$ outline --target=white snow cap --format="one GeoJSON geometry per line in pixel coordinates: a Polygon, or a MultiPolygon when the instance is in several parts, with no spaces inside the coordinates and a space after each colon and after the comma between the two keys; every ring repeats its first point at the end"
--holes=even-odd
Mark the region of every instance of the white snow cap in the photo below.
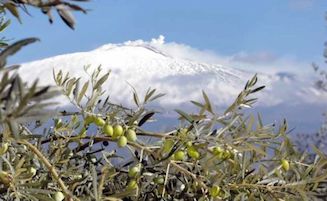
{"type": "MultiPolygon", "coordinates": [[[[92,51],[62,55],[28,63],[23,64],[19,71],[23,79],[29,82],[36,78],[40,78],[40,83],[46,85],[54,85],[52,74],[53,68],[57,73],[60,69],[65,72],[69,72],[71,76],[76,76],[87,79],[87,74],[83,71],[83,66],[90,65],[94,68],[101,65],[104,72],[112,70],[111,76],[106,84],[105,88],[114,100],[126,104],[132,104],[132,90],[129,84],[135,87],[141,94],[145,92],[148,87],[156,88],[158,92],[168,94],[158,102],[163,106],[171,106],[175,107],[193,100],[198,100],[202,99],[201,90],[205,91],[217,106],[224,105],[229,105],[243,88],[247,80],[251,78],[255,73],[250,71],[242,70],[219,64],[213,62],[212,52],[201,51],[185,45],[172,42],[165,42],[165,37],[162,35],[149,41],[138,40],[132,41],[128,41],[118,44],[110,44],[104,45],[92,51]],[[210,58],[212,62],[198,61],[197,58],[206,58],[210,58]]],[[[280,73],[267,74],[259,73],[259,83],[267,86],[265,90],[257,95],[259,99],[258,105],[277,105],[286,102],[294,104],[305,102],[312,103],[325,101],[326,98],[311,87],[310,82],[301,75],[292,73],[291,76],[286,79],[284,75],[290,75],[286,72],[280,73]]]]}

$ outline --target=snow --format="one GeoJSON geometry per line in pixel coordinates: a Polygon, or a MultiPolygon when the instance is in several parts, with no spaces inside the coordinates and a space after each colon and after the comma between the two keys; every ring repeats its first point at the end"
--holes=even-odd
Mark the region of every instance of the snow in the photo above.
{"type": "Polygon", "coordinates": [[[164,44],[164,39],[162,36],[157,39],[153,39],[149,44],[141,41],[127,42],[123,44],[109,44],[89,52],[83,52],[57,56],[41,60],[23,64],[19,71],[22,76],[23,80],[31,81],[35,78],[39,78],[42,85],[54,84],[52,73],[54,69],[57,73],[61,68],[64,72],[68,72],[73,76],[87,78],[87,74],[83,71],[83,66],[90,65],[95,68],[101,65],[103,72],[111,70],[110,81],[107,83],[108,91],[117,101],[122,101],[128,104],[127,100],[131,100],[131,88],[128,83],[141,92],[145,90],[149,87],[156,88],[161,92],[168,95],[159,103],[177,105],[198,97],[202,89],[213,95],[216,94],[218,104],[226,104],[232,101],[235,96],[242,88],[245,83],[253,74],[231,68],[227,68],[220,65],[211,65],[189,60],[171,57],[168,53],[160,52],[151,44],[160,45],[164,44]]]}
{"type": "MultiPolygon", "coordinates": [[[[81,52],[57,56],[23,64],[19,71],[24,81],[31,82],[37,77],[42,85],[55,85],[52,72],[62,70],[65,72],[69,72],[71,76],[81,77],[85,80],[88,76],[82,68],[86,65],[90,65],[95,68],[101,65],[103,72],[112,71],[109,80],[105,86],[106,91],[111,95],[113,101],[128,105],[132,105],[132,91],[131,84],[141,94],[145,92],[148,87],[155,88],[160,92],[167,95],[157,102],[162,107],[174,108],[184,104],[192,100],[201,100],[201,90],[205,90],[216,106],[227,106],[232,102],[243,88],[247,80],[251,78],[255,73],[217,64],[211,64],[177,56],[172,49],[172,44],[168,47],[163,36],[159,36],[157,39],[153,39],[149,42],[141,40],[129,41],[119,44],[107,44],[88,52],[81,52]]],[[[284,71],[277,73],[259,73],[259,84],[263,84],[267,86],[265,90],[257,95],[259,98],[258,107],[268,107],[288,104],[293,106],[298,104],[309,106],[321,104],[326,101],[326,94],[323,94],[313,88],[309,77],[291,72],[284,71]]],[[[63,105],[70,104],[64,97],[58,97],[63,105]]]]}

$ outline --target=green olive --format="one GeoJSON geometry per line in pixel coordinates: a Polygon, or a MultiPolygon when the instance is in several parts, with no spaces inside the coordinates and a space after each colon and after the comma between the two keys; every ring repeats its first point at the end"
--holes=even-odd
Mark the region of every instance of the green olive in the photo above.
{"type": "Polygon", "coordinates": [[[218,146],[217,146],[213,148],[213,154],[217,156],[221,154],[221,152],[222,154],[224,150],[220,147],[218,146]]]}
{"type": "Polygon", "coordinates": [[[137,181],[135,180],[131,180],[128,182],[127,189],[128,189],[132,190],[137,188],[137,181]]]}
{"type": "Polygon", "coordinates": [[[174,145],[174,141],[170,139],[166,139],[163,143],[162,149],[163,153],[168,153],[170,152],[174,145]]]}
{"type": "Polygon", "coordinates": [[[33,176],[35,176],[37,171],[34,167],[32,167],[29,169],[29,173],[33,176]]]}
{"type": "Polygon", "coordinates": [[[219,196],[220,191],[220,187],[216,185],[213,185],[215,186],[211,187],[209,191],[210,195],[210,196],[215,197],[219,196]]]}
{"type": "Polygon", "coordinates": [[[118,138],[118,137],[122,136],[124,131],[122,126],[120,125],[115,125],[113,129],[113,136],[114,138],[118,138]]]}
{"type": "Polygon", "coordinates": [[[165,179],[164,178],[163,176],[158,176],[160,177],[155,177],[153,180],[154,183],[159,184],[159,185],[164,184],[165,179]]]}
{"type": "Polygon", "coordinates": [[[87,116],[84,121],[84,124],[87,125],[93,123],[95,121],[95,117],[91,115],[92,116],[87,116]]]}
{"type": "Polygon", "coordinates": [[[129,177],[135,177],[139,174],[140,170],[141,169],[137,166],[133,166],[135,167],[130,168],[128,173],[129,177]]]}
{"type": "Polygon", "coordinates": [[[194,159],[199,159],[200,157],[200,156],[199,152],[195,151],[191,151],[187,153],[189,154],[189,156],[194,159]]]}
{"type": "Polygon", "coordinates": [[[65,198],[64,194],[61,192],[59,191],[55,193],[54,196],[54,200],[57,201],[63,201],[65,198]]]}
{"type": "Polygon", "coordinates": [[[110,137],[112,137],[114,132],[114,130],[112,126],[108,124],[106,124],[103,128],[103,130],[104,134],[110,137]]]}
{"type": "Polygon", "coordinates": [[[134,130],[130,129],[128,129],[126,136],[129,142],[130,141],[135,142],[137,138],[136,133],[134,130]]]}
{"type": "Polygon", "coordinates": [[[125,147],[127,144],[127,138],[125,136],[121,136],[118,140],[118,141],[117,143],[119,147],[125,147]]]}
{"type": "Polygon", "coordinates": [[[288,161],[289,160],[283,159],[281,161],[281,165],[284,171],[288,171],[290,167],[290,165],[288,161]]]}
{"type": "Polygon", "coordinates": [[[100,117],[96,117],[94,121],[95,124],[100,127],[103,127],[105,124],[106,123],[105,120],[100,117]]]}
{"type": "Polygon", "coordinates": [[[173,156],[174,160],[181,161],[183,161],[185,159],[185,155],[184,151],[180,151],[182,150],[175,152],[173,156]]]}
{"type": "Polygon", "coordinates": [[[188,141],[186,144],[186,147],[192,147],[193,145],[192,141],[188,141]]]}
{"type": "Polygon", "coordinates": [[[194,159],[199,159],[200,157],[200,155],[198,151],[193,147],[188,147],[187,150],[187,152],[189,156],[190,157],[194,159]]]}

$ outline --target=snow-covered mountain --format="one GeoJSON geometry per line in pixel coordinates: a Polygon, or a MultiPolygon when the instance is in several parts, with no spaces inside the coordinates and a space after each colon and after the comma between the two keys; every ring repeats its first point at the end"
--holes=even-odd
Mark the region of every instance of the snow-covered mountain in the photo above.
{"type": "MultiPolygon", "coordinates": [[[[29,82],[37,78],[39,79],[41,84],[47,85],[49,84],[54,85],[54,80],[52,76],[53,69],[58,72],[60,69],[71,74],[70,75],[86,79],[88,76],[82,68],[86,65],[90,65],[95,68],[101,65],[104,72],[112,70],[109,80],[106,84],[106,91],[110,94],[113,101],[119,102],[127,105],[132,104],[132,85],[141,94],[145,92],[148,87],[155,88],[160,92],[167,95],[157,102],[165,108],[174,108],[183,105],[191,100],[201,100],[201,90],[205,90],[217,107],[229,105],[243,88],[246,81],[256,73],[217,64],[210,64],[198,61],[191,58],[184,58],[179,56],[168,48],[162,36],[149,42],[143,41],[130,41],[120,44],[108,44],[91,51],[75,53],[57,56],[23,64],[19,71],[23,79],[29,82]]],[[[319,104],[325,100],[322,94],[312,87],[310,82],[305,75],[295,74],[288,72],[280,72],[272,74],[268,74],[261,72],[259,75],[260,84],[267,85],[266,90],[259,94],[258,108],[263,108],[263,111],[269,111],[280,106],[284,108],[291,108],[296,105],[320,111],[321,105],[319,104]]],[[[64,105],[69,102],[60,96],[60,100],[64,105]]],[[[290,112],[293,114],[296,109],[292,108],[290,112]]],[[[283,116],[287,116],[287,111],[283,109],[286,114],[283,116]]]]}

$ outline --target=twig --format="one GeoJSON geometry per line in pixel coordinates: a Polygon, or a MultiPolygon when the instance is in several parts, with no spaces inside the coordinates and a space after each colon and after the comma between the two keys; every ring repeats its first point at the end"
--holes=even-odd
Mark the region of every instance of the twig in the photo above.
{"type": "Polygon", "coordinates": [[[170,164],[171,164],[170,162],[167,166],[165,178],[164,185],[162,193],[162,198],[164,198],[165,191],[168,179],[169,172],[170,168],[170,164]]]}

